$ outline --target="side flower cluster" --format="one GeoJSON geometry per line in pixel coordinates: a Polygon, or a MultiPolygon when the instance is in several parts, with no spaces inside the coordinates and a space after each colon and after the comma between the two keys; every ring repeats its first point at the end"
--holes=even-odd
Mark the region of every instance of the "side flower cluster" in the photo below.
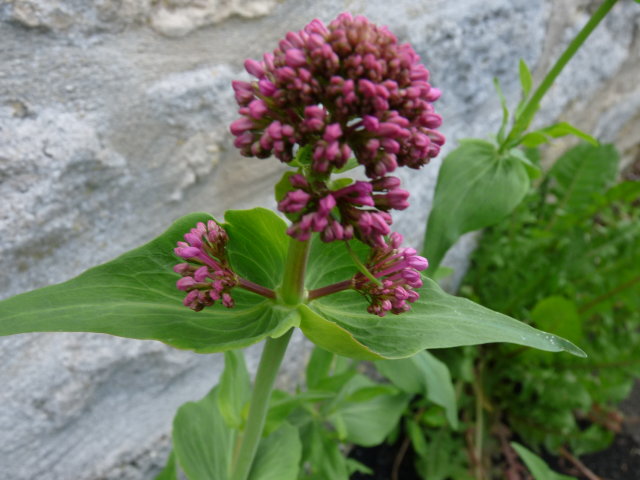
{"type": "Polygon", "coordinates": [[[318,180],[310,182],[302,174],[295,174],[288,179],[295,189],[287,193],[278,205],[280,211],[290,214],[298,214],[298,219],[289,228],[287,233],[300,241],[308,240],[313,232],[320,232],[321,239],[326,242],[337,240],[348,240],[354,237],[372,246],[385,246],[384,236],[389,234],[392,221],[389,209],[403,210],[409,206],[408,201],[409,193],[399,187],[401,181],[396,177],[383,177],[370,181],[358,181],[337,190],[330,190],[325,182],[318,180]]]}
{"type": "Polygon", "coordinates": [[[210,306],[219,300],[225,307],[230,308],[234,306],[234,301],[230,293],[231,289],[239,283],[238,277],[233,272],[226,257],[225,249],[228,237],[224,229],[211,219],[205,224],[200,222],[184,236],[184,241],[178,242],[174,251],[177,256],[188,261],[174,266],[174,271],[183,277],[177,281],[177,288],[187,293],[183,303],[194,311],[200,311],[206,306],[210,306]]]}
{"type": "Polygon", "coordinates": [[[409,304],[416,301],[420,295],[414,290],[420,288],[423,283],[419,272],[428,268],[428,262],[425,258],[418,255],[415,249],[407,247],[400,248],[403,238],[399,233],[392,233],[384,247],[373,248],[367,262],[366,267],[373,276],[380,281],[381,285],[378,285],[361,273],[356,274],[353,280],[353,287],[368,298],[370,304],[367,312],[383,317],[388,312],[399,314],[411,309],[409,304]]]}

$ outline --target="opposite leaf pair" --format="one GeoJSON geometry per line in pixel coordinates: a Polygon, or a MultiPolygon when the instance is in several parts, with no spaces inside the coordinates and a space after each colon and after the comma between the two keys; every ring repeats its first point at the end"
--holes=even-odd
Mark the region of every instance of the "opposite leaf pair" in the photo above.
{"type": "MultiPolygon", "coordinates": [[[[163,234],[147,244],[103,265],[91,269],[70,281],[13,297],[0,303],[0,335],[40,331],[78,331],[103,333],[132,338],[158,340],[175,347],[203,353],[224,351],[247,346],[269,337],[278,338],[293,327],[300,327],[307,337],[325,349],[344,356],[363,359],[403,358],[425,349],[496,342],[510,342],[550,351],[565,351],[582,356],[581,350],[561,338],[541,332],[515,320],[466,300],[446,294],[431,280],[423,278],[424,284],[418,291],[420,296],[409,312],[380,318],[367,312],[367,300],[357,292],[349,290],[292,306],[243,290],[234,291],[235,308],[229,309],[217,304],[200,312],[189,311],[182,304],[183,293],[174,287],[179,277],[173,270],[176,260],[172,249],[186,232],[198,223],[213,219],[207,213],[185,215],[163,234]]],[[[229,235],[227,249],[230,263],[237,275],[276,291],[282,279],[288,241],[285,222],[268,209],[257,209],[227,212],[223,226],[229,235]]],[[[358,272],[351,255],[342,243],[326,244],[315,238],[311,245],[306,276],[306,289],[313,289],[351,278],[358,272]]],[[[361,258],[366,257],[369,247],[359,243],[355,250],[361,258]]]]}

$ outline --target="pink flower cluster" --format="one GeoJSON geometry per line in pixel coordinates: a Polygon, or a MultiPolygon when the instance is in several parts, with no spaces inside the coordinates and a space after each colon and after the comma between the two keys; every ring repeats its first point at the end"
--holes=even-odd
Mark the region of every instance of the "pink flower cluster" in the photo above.
{"type": "Polygon", "coordinates": [[[344,13],[327,26],[315,19],[300,32],[289,32],[272,54],[265,54],[263,61],[247,60],[244,68],[258,80],[251,82],[234,81],[233,86],[242,117],[230,126],[236,145],[244,155],[265,158],[273,154],[284,162],[290,162],[294,155],[294,146],[312,145],[313,171],[318,174],[329,174],[333,168],[341,168],[353,153],[370,178],[383,177],[400,166],[419,168],[439,153],[445,137],[436,130],[441,125],[441,117],[435,113],[432,103],[440,97],[440,91],[428,84],[429,74],[410,44],[399,44],[395,36],[385,27],[378,27],[363,17],[344,13]]]}
{"type": "Polygon", "coordinates": [[[380,286],[373,282],[361,273],[356,274],[353,281],[354,288],[368,298],[370,302],[367,312],[383,317],[388,312],[399,314],[409,310],[409,304],[414,302],[419,298],[419,294],[414,290],[421,287],[423,283],[419,272],[428,268],[428,261],[417,254],[416,250],[412,248],[399,248],[403,238],[399,233],[392,233],[389,238],[389,242],[382,247],[377,247],[372,250],[366,266],[370,273],[381,282],[380,286]]]}
{"type": "Polygon", "coordinates": [[[337,240],[348,240],[354,237],[372,246],[386,246],[384,236],[389,234],[392,219],[388,211],[392,209],[401,210],[407,208],[409,193],[399,188],[400,180],[395,177],[384,177],[369,181],[357,181],[345,187],[331,191],[323,181],[309,182],[302,174],[295,174],[288,179],[295,189],[287,193],[278,205],[280,211],[290,214],[299,213],[298,219],[289,228],[287,233],[300,241],[308,240],[313,232],[319,232],[322,240],[326,242],[337,240]]]}
{"type": "Polygon", "coordinates": [[[228,238],[226,231],[211,219],[205,224],[200,222],[184,236],[184,241],[178,242],[174,251],[176,255],[186,260],[188,263],[180,263],[174,267],[174,271],[183,277],[177,281],[176,285],[178,289],[188,292],[183,303],[195,311],[200,311],[206,306],[212,306],[218,299],[225,307],[230,308],[235,305],[229,291],[239,283],[238,279],[231,269],[226,258],[225,248],[228,238]]]}
{"type": "Polygon", "coordinates": [[[319,232],[323,241],[346,240],[355,237],[372,246],[384,246],[384,236],[389,234],[392,220],[389,210],[407,208],[408,192],[399,188],[399,179],[389,176],[399,165],[418,169],[439,153],[445,137],[436,130],[442,122],[432,105],[440,96],[440,91],[428,84],[429,74],[410,44],[401,44],[387,28],[374,25],[364,17],[343,13],[327,26],[315,19],[299,32],[289,32],[272,53],[264,54],[263,61],[247,60],[244,68],[257,79],[251,82],[234,81],[233,86],[241,117],[230,126],[236,145],[243,155],[264,158],[274,155],[284,162],[292,162],[297,147],[309,149],[311,158],[305,158],[303,174],[291,176],[292,189],[279,203],[279,210],[288,214],[293,222],[287,233],[300,241],[308,240],[312,232],[319,232]],[[335,190],[328,189],[330,175],[336,169],[343,168],[352,155],[363,166],[369,182],[358,181],[346,187],[335,190]]]}

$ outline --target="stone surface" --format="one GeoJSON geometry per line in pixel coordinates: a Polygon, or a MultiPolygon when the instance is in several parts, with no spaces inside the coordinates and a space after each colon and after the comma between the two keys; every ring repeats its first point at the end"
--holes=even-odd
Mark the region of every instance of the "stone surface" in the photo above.
{"type": "Polygon", "coordinates": [[[0,8],[0,20],[17,24],[27,28],[59,33],[67,35],[76,33],[91,35],[107,32],[118,32],[132,25],[149,25],[158,33],[171,37],[183,36],[199,28],[216,24],[234,15],[249,18],[263,16],[269,13],[276,5],[275,0],[100,0],[89,2],[81,0],[4,0],[0,8]]]}
{"type": "MultiPolygon", "coordinates": [[[[501,118],[491,79],[498,76],[511,103],[517,100],[517,60],[524,57],[538,81],[598,2],[533,0],[396,1],[391,9],[386,1],[139,0],[0,0],[0,298],[67,279],[156,236],[174,219],[191,211],[204,210],[220,217],[227,208],[274,207],[272,187],[284,168],[273,160],[242,159],[232,147],[226,125],[236,117],[230,82],[240,77],[244,58],[258,58],[288,30],[299,29],[314,16],[329,21],[345,8],[389,26],[402,40],[411,41],[432,72],[433,83],[445,92],[436,107],[443,116],[448,152],[460,137],[484,137],[496,129],[501,118]]],[[[180,403],[203,396],[215,381],[221,368],[221,356],[204,356],[170,349],[161,344],[86,334],[31,334],[0,339],[0,477],[15,480],[151,479],[166,457],[172,414],[180,403]]],[[[640,88],[637,81],[640,62],[640,9],[634,2],[622,0],[558,80],[543,103],[538,123],[546,125],[559,117],[620,146],[626,162],[640,154],[640,88]]],[[[395,223],[411,244],[420,244],[439,165],[440,159],[421,170],[401,173],[412,196],[412,206],[395,223]]],[[[293,384],[309,349],[298,336],[287,359],[284,386],[293,384]]],[[[474,236],[469,236],[448,254],[446,263],[456,266],[453,289],[462,274],[474,236]]],[[[259,346],[248,351],[249,365],[256,365],[259,346]]]]}

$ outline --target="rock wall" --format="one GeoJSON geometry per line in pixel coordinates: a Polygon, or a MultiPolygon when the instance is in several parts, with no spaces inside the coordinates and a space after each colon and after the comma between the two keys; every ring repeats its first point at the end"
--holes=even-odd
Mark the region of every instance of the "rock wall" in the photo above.
{"type": "MultiPolygon", "coordinates": [[[[433,83],[445,92],[436,109],[443,115],[449,150],[458,138],[489,135],[499,123],[499,110],[491,79],[499,76],[510,100],[517,99],[517,59],[524,58],[534,69],[538,80],[599,2],[576,0],[477,0],[387,1],[201,0],[0,0],[0,298],[67,279],[154,237],[179,215],[202,209],[220,217],[227,208],[275,207],[270,190],[283,169],[275,160],[242,159],[233,148],[226,127],[236,116],[230,81],[244,76],[241,64],[246,57],[258,58],[289,30],[299,29],[315,16],[327,22],[344,10],[365,14],[413,44],[432,73],[433,83]]],[[[28,480],[150,479],[164,461],[173,412],[180,403],[204,395],[221,370],[221,356],[204,356],[173,350],[156,342],[143,342],[91,334],[31,334],[0,339],[0,462],[3,479],[28,480]]],[[[640,153],[639,6],[630,0],[622,0],[566,70],[545,100],[538,122],[544,123],[561,118],[618,145],[628,161],[640,153]]],[[[421,171],[402,175],[413,204],[395,223],[411,243],[420,243],[440,161],[435,161],[421,171]]],[[[306,344],[299,339],[286,362],[290,379],[306,359],[306,344]]],[[[462,273],[472,240],[469,236],[447,259],[462,273]]],[[[255,365],[259,347],[249,350],[250,364],[255,365]]]]}

